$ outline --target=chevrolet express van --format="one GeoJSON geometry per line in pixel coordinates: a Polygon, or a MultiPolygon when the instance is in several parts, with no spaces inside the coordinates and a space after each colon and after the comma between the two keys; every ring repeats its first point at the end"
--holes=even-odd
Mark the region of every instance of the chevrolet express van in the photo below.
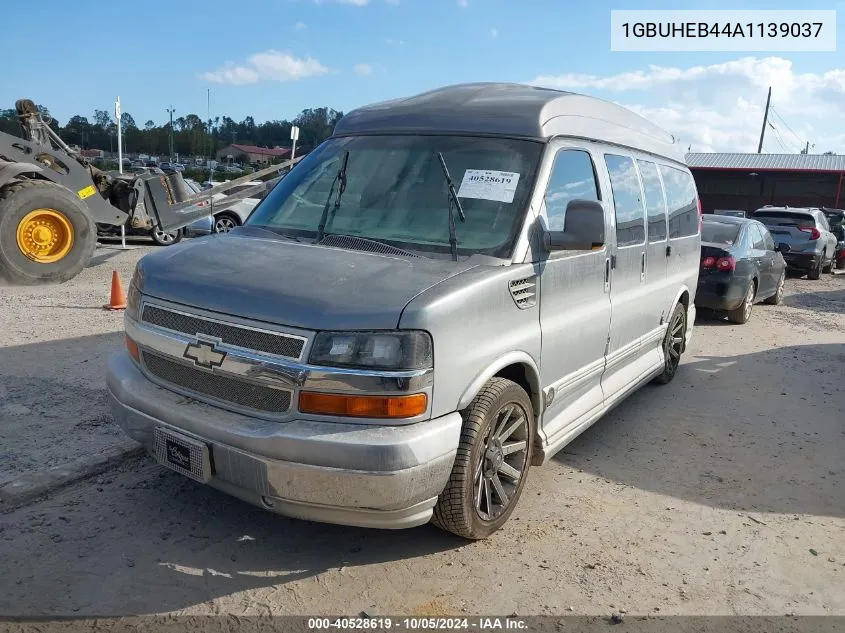
{"type": "Polygon", "coordinates": [[[468,539],[485,538],[505,523],[521,496],[530,467],[542,464],[641,386],[672,381],[693,329],[700,256],[700,209],[693,179],[673,138],[636,114],[608,102],[577,94],[512,84],[468,84],[356,109],[341,119],[332,136],[303,159],[258,205],[243,225],[224,235],[184,242],[140,259],[130,286],[125,318],[126,348],[110,360],[107,381],[117,422],[168,468],[261,507],[300,519],[379,528],[405,528],[430,522],[468,539]]]}

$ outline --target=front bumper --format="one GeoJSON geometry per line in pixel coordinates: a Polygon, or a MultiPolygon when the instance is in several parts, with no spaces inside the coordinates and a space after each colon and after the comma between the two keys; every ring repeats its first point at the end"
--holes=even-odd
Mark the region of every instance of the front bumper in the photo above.
{"type": "Polygon", "coordinates": [[[157,386],[146,379],[127,353],[121,352],[109,359],[107,382],[114,417],[123,430],[151,453],[155,452],[154,431],[158,426],[197,439],[209,446],[214,466],[209,485],[243,500],[286,516],[307,520],[375,528],[408,528],[429,522],[433,508],[450,475],[460,437],[462,419],[459,413],[403,426],[382,426],[296,420],[281,422],[261,420],[201,403],[157,386]]]}

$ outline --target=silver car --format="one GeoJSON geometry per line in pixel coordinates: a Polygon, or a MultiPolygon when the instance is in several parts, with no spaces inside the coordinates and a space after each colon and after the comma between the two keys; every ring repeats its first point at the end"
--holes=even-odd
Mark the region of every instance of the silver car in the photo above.
{"type": "Polygon", "coordinates": [[[168,468],[269,510],[302,519],[381,528],[407,528],[429,522],[469,539],[485,538],[506,522],[524,489],[530,467],[544,463],[642,384],[672,381],[692,332],[700,254],[700,208],[694,182],[672,137],[639,116],[611,103],[581,95],[512,84],[468,84],[356,110],[343,117],[331,137],[309,155],[261,201],[245,225],[212,239],[202,238],[145,257],[137,264],[125,312],[126,349],[110,359],[107,382],[117,422],[168,468]]]}

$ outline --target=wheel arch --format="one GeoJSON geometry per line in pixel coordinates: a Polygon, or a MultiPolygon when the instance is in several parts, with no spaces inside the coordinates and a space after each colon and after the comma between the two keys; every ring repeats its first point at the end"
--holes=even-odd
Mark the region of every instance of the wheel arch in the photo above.
{"type": "Polygon", "coordinates": [[[14,181],[18,180],[20,176],[29,174],[33,175],[43,173],[43,168],[33,163],[19,162],[12,162],[0,161],[0,188],[14,181]]]}
{"type": "Polygon", "coordinates": [[[523,388],[529,396],[534,410],[535,434],[534,453],[532,457],[532,465],[539,465],[538,457],[541,453],[543,443],[540,431],[540,421],[543,410],[542,390],[540,384],[539,368],[534,360],[528,353],[520,351],[513,351],[501,356],[492,363],[473,380],[463,393],[458,403],[457,410],[461,411],[469,406],[472,401],[490,379],[497,377],[505,378],[514,382],[523,388]]]}

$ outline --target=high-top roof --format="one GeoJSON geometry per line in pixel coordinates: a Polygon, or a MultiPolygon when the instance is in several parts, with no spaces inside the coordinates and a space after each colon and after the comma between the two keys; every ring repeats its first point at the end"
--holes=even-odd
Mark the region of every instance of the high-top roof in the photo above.
{"type": "Polygon", "coordinates": [[[556,136],[567,136],[597,140],[633,147],[684,163],[683,152],[672,136],[639,115],[613,103],[585,95],[520,84],[500,83],[471,83],[449,86],[409,97],[382,102],[362,107],[348,113],[336,124],[334,136],[385,134],[457,134],[512,137],[545,141],[556,136]]]}

